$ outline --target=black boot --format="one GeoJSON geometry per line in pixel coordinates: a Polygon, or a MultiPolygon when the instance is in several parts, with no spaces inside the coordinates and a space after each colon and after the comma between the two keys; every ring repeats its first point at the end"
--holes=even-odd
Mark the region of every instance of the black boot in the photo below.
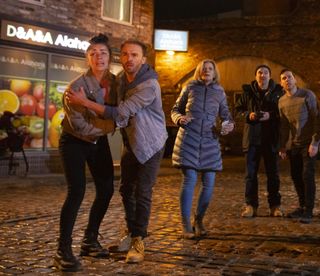
{"type": "Polygon", "coordinates": [[[207,232],[203,224],[203,216],[198,216],[196,215],[194,219],[194,224],[193,226],[195,234],[195,237],[199,237],[206,236],[207,234],[207,232]]]}
{"type": "Polygon", "coordinates": [[[109,257],[109,251],[101,246],[98,240],[97,239],[98,233],[95,233],[86,231],[82,243],[81,247],[81,251],[80,256],[89,256],[98,258],[102,258],[109,257]]]}
{"type": "Polygon", "coordinates": [[[54,258],[54,266],[58,268],[60,270],[66,272],[75,272],[81,270],[81,264],[77,258],[73,255],[72,248],[71,249],[72,240],[67,241],[63,241],[59,240],[59,243],[57,252],[54,258]]]}

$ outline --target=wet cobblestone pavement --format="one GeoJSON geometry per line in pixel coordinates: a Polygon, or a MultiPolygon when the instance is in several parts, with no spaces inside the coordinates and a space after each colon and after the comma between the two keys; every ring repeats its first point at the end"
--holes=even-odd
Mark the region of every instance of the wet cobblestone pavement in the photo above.
{"type": "MultiPolygon", "coordinates": [[[[315,215],[312,224],[302,224],[295,220],[284,218],[272,218],[268,216],[265,179],[264,175],[260,175],[260,184],[258,217],[251,219],[242,219],[240,214],[243,207],[244,173],[232,165],[228,167],[228,160],[224,160],[228,170],[218,174],[213,198],[204,221],[210,233],[207,237],[199,240],[182,240],[179,212],[179,188],[181,179],[178,169],[160,175],[154,189],[153,205],[148,236],[145,240],[146,252],[145,261],[141,264],[125,264],[125,255],[113,254],[107,259],[81,258],[83,268],[82,272],[63,274],[74,275],[320,275],[320,240],[319,195],[316,202],[315,215]]],[[[58,175],[42,179],[12,177],[8,179],[0,179],[0,194],[0,275],[62,275],[51,266],[56,247],[60,209],[65,197],[66,187],[62,177],[58,175]]],[[[101,244],[105,246],[115,244],[125,228],[123,209],[118,189],[119,185],[116,180],[116,191],[100,230],[102,237],[101,244]]],[[[88,219],[88,211],[94,195],[94,187],[90,182],[74,229],[74,253],[79,254],[82,235],[88,219]]],[[[287,213],[296,207],[296,194],[287,172],[281,174],[282,207],[287,213]]],[[[318,188],[320,181],[320,176],[317,175],[318,188]]]]}

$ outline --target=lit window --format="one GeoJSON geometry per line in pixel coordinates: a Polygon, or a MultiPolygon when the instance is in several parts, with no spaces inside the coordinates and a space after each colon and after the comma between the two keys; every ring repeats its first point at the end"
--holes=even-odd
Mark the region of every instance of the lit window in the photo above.
{"type": "Polygon", "coordinates": [[[33,4],[40,5],[44,5],[45,0],[19,0],[19,1],[28,3],[33,4]]]}
{"type": "Polygon", "coordinates": [[[133,0],[102,0],[102,17],[107,19],[124,23],[131,23],[132,13],[132,6],[133,0]]]}

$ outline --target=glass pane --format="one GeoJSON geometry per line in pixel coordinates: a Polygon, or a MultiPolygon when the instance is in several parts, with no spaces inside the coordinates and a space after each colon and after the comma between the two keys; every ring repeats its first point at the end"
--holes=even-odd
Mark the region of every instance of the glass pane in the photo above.
{"type": "Polygon", "coordinates": [[[121,21],[130,22],[131,4],[131,0],[104,0],[103,11],[103,16],[115,19],[121,21]]]}
{"type": "Polygon", "coordinates": [[[45,100],[45,92],[46,82],[45,82],[47,63],[47,55],[20,50],[1,48],[0,61],[0,112],[9,111],[15,114],[17,119],[14,121],[14,125],[17,129],[25,125],[28,131],[26,136],[24,148],[42,148],[43,144],[44,130],[45,100]]]}
{"type": "Polygon", "coordinates": [[[49,147],[54,148],[58,148],[58,143],[62,129],[61,127],[61,123],[64,117],[64,114],[62,106],[62,95],[66,88],[69,82],[71,81],[87,70],[87,65],[85,59],[75,58],[71,58],[63,56],[59,56],[53,55],[51,60],[50,69],[49,99],[48,116],[48,143],[49,147]]]}

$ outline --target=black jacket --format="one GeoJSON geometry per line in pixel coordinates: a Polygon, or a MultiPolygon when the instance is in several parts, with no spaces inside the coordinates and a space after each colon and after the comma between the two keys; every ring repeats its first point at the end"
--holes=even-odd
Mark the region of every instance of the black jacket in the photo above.
{"type": "Polygon", "coordinates": [[[279,143],[279,121],[278,100],[284,93],[281,86],[270,79],[268,89],[264,92],[260,90],[256,81],[252,81],[251,84],[245,84],[242,86],[243,92],[241,96],[236,103],[235,108],[237,113],[246,118],[245,121],[243,133],[243,138],[242,142],[243,150],[245,153],[250,145],[271,145],[273,151],[278,151],[279,143]],[[259,113],[259,111],[269,112],[270,116],[269,120],[263,122],[257,121],[249,121],[249,115],[251,112],[255,112],[259,113]]]}

